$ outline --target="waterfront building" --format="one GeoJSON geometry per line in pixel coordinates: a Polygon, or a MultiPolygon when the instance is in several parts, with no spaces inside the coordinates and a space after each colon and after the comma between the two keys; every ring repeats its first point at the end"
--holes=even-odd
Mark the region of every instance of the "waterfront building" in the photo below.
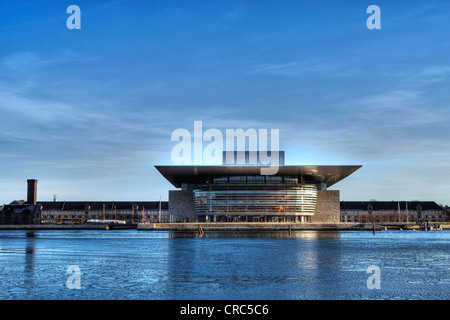
{"type": "Polygon", "coordinates": [[[260,165],[189,166],[155,166],[178,190],[169,190],[169,201],[55,201],[37,201],[37,180],[32,179],[28,180],[27,200],[16,200],[0,207],[0,224],[73,223],[85,223],[89,221],[121,221],[128,224],[170,222],[226,222],[230,221],[263,222],[336,223],[360,223],[419,222],[450,222],[450,210],[448,206],[443,207],[432,201],[339,201],[339,190],[327,190],[329,186],[333,185],[357,170],[361,166],[286,166],[281,162],[277,175],[264,176],[259,173],[260,165]]]}
{"type": "Polygon", "coordinates": [[[37,180],[28,179],[27,200],[16,200],[0,207],[0,223],[5,225],[16,224],[63,223],[85,223],[90,221],[120,221],[127,224],[147,223],[170,222],[171,218],[168,212],[168,201],[56,201],[56,195],[53,201],[37,201],[37,180]]]}
{"type": "MultiPolygon", "coordinates": [[[[261,168],[268,168],[260,163],[251,165],[247,162],[236,165],[225,164],[221,165],[157,165],[156,168],[177,190],[169,190],[169,214],[175,217],[176,222],[287,222],[310,223],[340,223],[340,205],[339,190],[329,190],[327,189],[353,173],[361,167],[360,165],[340,166],[318,166],[284,165],[284,152],[280,152],[280,159],[277,173],[272,175],[263,175],[261,168]]],[[[249,159],[247,154],[240,159],[249,159]]]]}
{"type": "Polygon", "coordinates": [[[28,179],[27,182],[28,186],[27,193],[27,200],[16,200],[7,205],[3,205],[0,209],[0,224],[7,224],[5,225],[14,224],[20,225],[29,224],[40,224],[40,206],[37,205],[37,180],[33,179],[28,179]]]}
{"type": "Polygon", "coordinates": [[[397,222],[423,222],[427,221],[432,222],[443,222],[448,220],[446,209],[442,207],[433,201],[341,201],[341,222],[363,223],[368,222],[382,223],[397,222]]]}
{"type": "Polygon", "coordinates": [[[9,225],[17,225],[40,224],[40,207],[34,204],[29,204],[22,200],[16,200],[10,204],[6,204],[0,207],[0,224],[9,225]]]}
{"type": "Polygon", "coordinates": [[[161,201],[104,201],[50,201],[48,202],[38,202],[37,204],[41,209],[41,217],[42,223],[56,223],[71,220],[85,223],[89,221],[114,220],[122,221],[128,224],[143,223],[147,223],[170,222],[170,218],[168,212],[168,203],[161,201]]]}

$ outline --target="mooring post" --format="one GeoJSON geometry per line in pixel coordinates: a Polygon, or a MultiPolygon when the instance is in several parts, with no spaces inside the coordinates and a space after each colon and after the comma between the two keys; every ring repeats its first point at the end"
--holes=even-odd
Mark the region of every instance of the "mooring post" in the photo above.
{"type": "Polygon", "coordinates": [[[373,227],[373,233],[375,236],[376,232],[376,227],[374,222],[373,227]]]}

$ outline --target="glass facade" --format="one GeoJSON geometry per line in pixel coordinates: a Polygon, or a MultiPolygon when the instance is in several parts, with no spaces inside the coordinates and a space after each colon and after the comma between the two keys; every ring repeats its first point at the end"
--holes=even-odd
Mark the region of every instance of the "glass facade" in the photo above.
{"type": "MultiPolygon", "coordinates": [[[[309,217],[314,215],[315,211],[317,196],[317,188],[315,184],[301,183],[294,177],[270,176],[239,176],[219,177],[212,179],[211,183],[194,186],[193,191],[194,203],[195,211],[198,216],[212,216],[229,217],[236,221],[236,217],[245,221],[258,221],[260,217],[269,218],[273,221],[275,217],[283,217],[287,221],[293,221],[292,217],[309,217]]],[[[302,221],[306,221],[310,219],[302,219],[302,221]]]]}

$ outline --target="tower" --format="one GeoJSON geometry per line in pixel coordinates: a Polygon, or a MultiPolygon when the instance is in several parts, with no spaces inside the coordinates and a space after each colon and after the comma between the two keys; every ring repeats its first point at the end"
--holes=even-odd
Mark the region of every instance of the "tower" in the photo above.
{"type": "Polygon", "coordinates": [[[27,204],[31,204],[35,205],[37,201],[37,183],[38,181],[34,179],[28,179],[27,182],[28,182],[27,197],[27,204]]]}

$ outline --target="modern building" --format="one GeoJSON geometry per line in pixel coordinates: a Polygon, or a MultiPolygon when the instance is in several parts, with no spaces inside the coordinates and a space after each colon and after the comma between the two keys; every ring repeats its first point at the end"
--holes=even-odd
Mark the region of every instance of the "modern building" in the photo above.
{"type": "Polygon", "coordinates": [[[341,222],[354,222],[358,223],[371,222],[381,223],[398,222],[423,222],[427,221],[432,222],[440,222],[449,221],[445,209],[433,201],[341,201],[341,222]]]}
{"type": "Polygon", "coordinates": [[[284,151],[280,155],[279,167],[276,174],[270,175],[263,175],[261,169],[268,167],[259,163],[253,166],[247,163],[235,165],[157,165],[156,168],[177,190],[169,190],[169,214],[175,217],[177,222],[262,222],[340,223],[340,198],[338,190],[327,189],[358,170],[362,166],[300,166],[284,164],[284,151]]]}

